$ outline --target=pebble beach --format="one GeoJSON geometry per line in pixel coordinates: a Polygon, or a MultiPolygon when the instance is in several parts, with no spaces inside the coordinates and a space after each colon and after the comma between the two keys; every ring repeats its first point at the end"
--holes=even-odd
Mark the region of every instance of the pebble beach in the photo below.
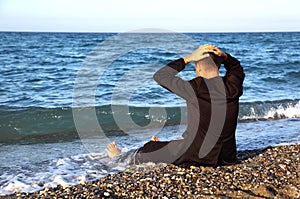
{"type": "Polygon", "coordinates": [[[162,163],[158,164],[132,165],[122,172],[116,174],[112,174],[98,180],[67,187],[59,186],[32,193],[16,193],[11,195],[1,196],[0,198],[44,198],[106,198],[161,198],[165,199],[170,198],[300,198],[300,145],[289,145],[285,146],[278,146],[255,150],[243,151],[238,152],[239,164],[228,166],[208,167],[188,165],[174,166],[176,165],[162,163]]]}

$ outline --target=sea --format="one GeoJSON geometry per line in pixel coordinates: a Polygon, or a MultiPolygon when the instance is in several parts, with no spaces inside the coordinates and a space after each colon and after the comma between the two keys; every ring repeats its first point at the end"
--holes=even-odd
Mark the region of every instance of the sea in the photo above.
{"type": "MultiPolygon", "coordinates": [[[[119,172],[130,166],[126,160],[106,158],[106,145],[114,140],[124,153],[133,151],[155,136],[162,140],[180,139],[186,127],[186,116],[185,101],[157,84],[153,79],[153,73],[171,61],[189,54],[199,46],[207,43],[215,45],[238,59],[243,67],[246,75],[244,83],[244,93],[240,100],[240,108],[236,133],[237,147],[239,151],[256,149],[272,146],[300,143],[300,32],[210,33],[179,33],[169,32],[85,33],[11,32],[0,32],[0,195],[18,192],[31,192],[59,185],[67,186],[95,180],[113,173],[119,172]]],[[[194,65],[190,63],[177,75],[186,80],[196,77],[194,65]]],[[[226,71],[222,66],[219,74],[224,75],[226,71]]]]}

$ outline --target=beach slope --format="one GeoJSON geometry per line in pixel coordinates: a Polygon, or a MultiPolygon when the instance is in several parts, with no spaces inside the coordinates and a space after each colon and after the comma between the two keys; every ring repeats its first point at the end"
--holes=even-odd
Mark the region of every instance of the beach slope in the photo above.
{"type": "Polygon", "coordinates": [[[240,163],[232,166],[210,167],[199,167],[187,165],[177,166],[170,164],[159,164],[135,165],[118,174],[109,175],[97,181],[89,182],[75,186],[65,187],[60,186],[33,193],[16,193],[12,195],[0,197],[9,198],[166,198],[268,198],[300,198],[300,159],[299,155],[300,149],[300,145],[282,146],[270,147],[263,149],[247,151],[239,151],[238,156],[240,163]]]}

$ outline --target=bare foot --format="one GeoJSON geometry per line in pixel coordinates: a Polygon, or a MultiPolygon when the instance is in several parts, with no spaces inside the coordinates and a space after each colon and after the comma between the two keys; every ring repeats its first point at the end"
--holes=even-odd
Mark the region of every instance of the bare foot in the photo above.
{"type": "Polygon", "coordinates": [[[122,152],[121,151],[118,147],[117,148],[116,142],[111,142],[113,143],[108,144],[107,149],[107,151],[109,158],[113,158],[122,152]]]}
{"type": "Polygon", "coordinates": [[[152,136],[151,141],[157,141],[155,142],[159,141],[159,138],[157,136],[152,136]]]}

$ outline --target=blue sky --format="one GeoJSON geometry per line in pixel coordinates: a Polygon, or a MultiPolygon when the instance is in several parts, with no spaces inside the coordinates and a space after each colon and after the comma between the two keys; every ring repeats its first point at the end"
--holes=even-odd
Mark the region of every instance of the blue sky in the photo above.
{"type": "Polygon", "coordinates": [[[145,28],[155,28],[164,29],[181,32],[236,32],[259,31],[300,31],[300,14],[299,10],[300,4],[300,0],[287,0],[283,1],[273,0],[185,0],[178,1],[174,0],[85,0],[0,0],[0,31],[42,31],[75,32],[122,32],[145,28]]]}

